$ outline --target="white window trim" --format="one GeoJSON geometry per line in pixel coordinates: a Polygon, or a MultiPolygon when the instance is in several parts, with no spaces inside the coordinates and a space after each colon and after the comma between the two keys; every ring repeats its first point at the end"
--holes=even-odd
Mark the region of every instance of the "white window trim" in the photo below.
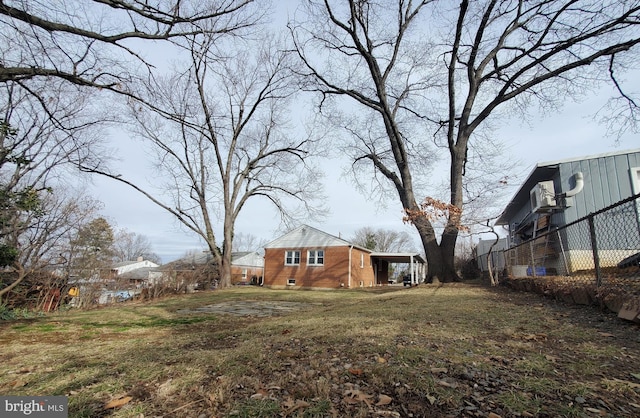
{"type": "Polygon", "coordinates": [[[289,250],[284,252],[284,264],[288,266],[295,266],[300,265],[300,259],[301,255],[299,250],[289,250]],[[291,258],[292,262],[290,263],[287,262],[289,252],[290,253],[292,254],[291,258]],[[296,252],[298,261],[297,263],[295,262],[296,256],[296,252]]]}
{"type": "Polygon", "coordinates": [[[361,253],[360,258],[360,268],[364,268],[364,255],[365,254],[361,253]]]}
{"type": "Polygon", "coordinates": [[[311,266],[323,266],[324,264],[324,260],[325,256],[324,254],[324,250],[308,250],[307,253],[307,264],[311,266]],[[322,252],[322,263],[318,262],[319,257],[317,253],[322,252]],[[312,251],[314,254],[313,259],[311,256],[312,251]]]}

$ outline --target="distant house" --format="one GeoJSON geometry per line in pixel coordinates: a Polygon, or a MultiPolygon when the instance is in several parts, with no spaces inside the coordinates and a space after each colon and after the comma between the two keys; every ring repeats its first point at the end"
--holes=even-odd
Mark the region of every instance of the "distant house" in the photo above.
{"type": "MultiPolygon", "coordinates": [[[[507,205],[496,222],[497,225],[504,225],[508,230],[508,241],[510,247],[539,236],[544,233],[569,224],[588,215],[634,195],[640,193],[640,149],[630,150],[554,161],[537,164],[507,205]]],[[[547,258],[557,258],[561,249],[565,259],[562,263],[558,260],[558,272],[570,265],[572,259],[585,258],[592,252],[588,240],[566,235],[565,231],[555,236],[551,234],[535,244],[544,247],[541,256],[547,258]],[[548,241],[555,238],[555,242],[548,241]]],[[[611,248],[600,248],[602,265],[615,265],[620,259],[621,249],[630,253],[637,251],[631,243],[626,242],[626,235],[610,230],[610,237],[601,238],[611,248]],[[607,260],[607,249],[613,250],[611,259],[607,260]]],[[[544,265],[551,265],[553,260],[545,260],[544,265]]],[[[629,215],[637,218],[638,214],[629,215]]]]}
{"type": "Polygon", "coordinates": [[[491,253],[492,269],[495,271],[500,271],[504,269],[506,265],[503,251],[508,248],[508,242],[507,238],[500,238],[497,242],[493,239],[480,240],[477,245],[475,251],[475,257],[479,269],[484,272],[488,271],[489,251],[491,249],[491,253]]]}
{"type": "Polygon", "coordinates": [[[131,284],[137,287],[148,287],[153,286],[163,281],[163,274],[159,267],[143,267],[134,270],[130,270],[123,273],[118,276],[119,282],[127,281],[131,284]]]}
{"type": "Polygon", "coordinates": [[[173,283],[177,286],[187,286],[188,288],[209,289],[215,286],[219,278],[219,268],[210,251],[191,252],[180,259],[165,264],[160,268],[164,281],[173,283]]]}
{"type": "Polygon", "coordinates": [[[136,260],[116,263],[109,268],[100,270],[100,273],[87,278],[81,277],[70,279],[69,283],[72,287],[69,293],[72,298],[71,304],[77,306],[85,306],[92,303],[105,304],[129,299],[140,293],[142,288],[154,285],[162,277],[158,264],[140,257],[136,260]]]}
{"type": "Polygon", "coordinates": [[[148,260],[144,260],[143,257],[139,257],[134,261],[128,261],[116,263],[112,266],[110,270],[113,276],[117,277],[122,275],[125,273],[130,272],[144,268],[148,269],[155,268],[159,267],[159,265],[153,262],[148,260]]]}
{"type": "Polygon", "coordinates": [[[251,284],[260,285],[262,282],[264,271],[264,257],[256,252],[240,252],[232,254],[231,277],[231,284],[251,284]]]}
{"type": "Polygon", "coordinates": [[[159,270],[159,265],[151,261],[142,259],[144,257],[139,257],[134,261],[127,261],[115,263],[110,269],[111,278],[116,279],[121,286],[126,282],[137,287],[148,287],[157,284],[158,281],[161,281],[162,274],[159,270]]]}
{"type": "Polygon", "coordinates": [[[307,225],[302,225],[268,244],[265,246],[264,267],[264,285],[276,288],[318,288],[327,289],[371,287],[388,283],[389,263],[409,263],[413,284],[418,283],[424,279],[424,261],[419,254],[407,253],[377,253],[307,225]]]}

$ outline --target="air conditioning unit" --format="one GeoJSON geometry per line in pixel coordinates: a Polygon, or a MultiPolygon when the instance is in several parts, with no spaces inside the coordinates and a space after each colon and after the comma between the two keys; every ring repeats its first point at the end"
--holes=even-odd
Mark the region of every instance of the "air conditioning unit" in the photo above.
{"type": "Polygon", "coordinates": [[[536,184],[530,191],[530,196],[531,212],[540,212],[556,206],[555,191],[553,181],[544,181],[536,184]]]}

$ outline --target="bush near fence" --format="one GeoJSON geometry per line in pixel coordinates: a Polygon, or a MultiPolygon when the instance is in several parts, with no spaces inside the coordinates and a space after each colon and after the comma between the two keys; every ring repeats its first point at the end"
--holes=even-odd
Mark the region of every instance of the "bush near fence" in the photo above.
{"type": "Polygon", "coordinates": [[[504,283],[518,290],[538,292],[568,302],[580,304],[597,304],[619,314],[622,318],[640,321],[640,193],[560,228],[554,228],[504,251],[506,266],[504,283]]]}

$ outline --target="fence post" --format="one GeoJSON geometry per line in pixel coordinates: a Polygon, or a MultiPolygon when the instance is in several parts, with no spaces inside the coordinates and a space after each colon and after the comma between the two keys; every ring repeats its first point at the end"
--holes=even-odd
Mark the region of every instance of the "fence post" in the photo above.
{"type": "Polygon", "coordinates": [[[596,235],[594,221],[594,215],[591,213],[588,217],[588,221],[590,236],[591,245],[596,276],[596,286],[600,287],[602,280],[600,266],[599,255],[598,248],[596,240],[596,235]]]}
{"type": "Polygon", "coordinates": [[[571,273],[569,269],[569,265],[567,259],[561,234],[559,229],[556,229],[558,240],[560,247],[564,263],[565,271],[565,272],[567,276],[571,276],[571,273]]]}
{"type": "Polygon", "coordinates": [[[534,247],[533,242],[534,244],[535,239],[532,239],[529,241],[530,257],[532,272],[532,277],[536,277],[536,268],[535,264],[534,247]]]}

